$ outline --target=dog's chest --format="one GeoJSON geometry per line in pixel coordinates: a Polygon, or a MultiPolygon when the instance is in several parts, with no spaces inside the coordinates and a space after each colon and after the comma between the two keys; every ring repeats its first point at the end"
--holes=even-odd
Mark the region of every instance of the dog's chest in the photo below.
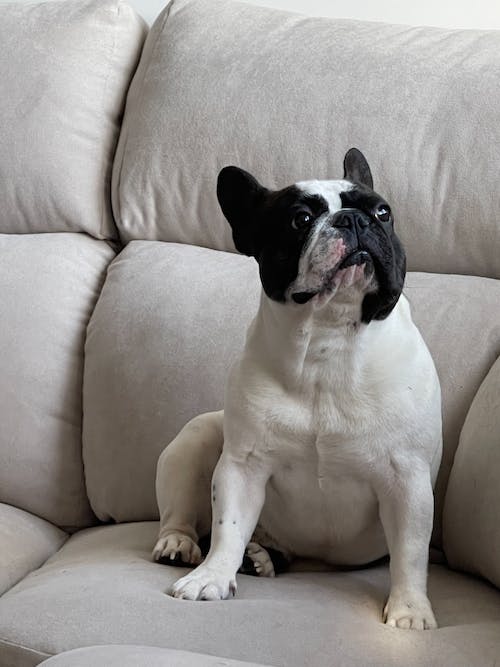
{"type": "Polygon", "coordinates": [[[261,526],[284,548],[298,555],[320,558],[340,563],[365,562],[378,558],[385,553],[386,547],[378,516],[378,505],[371,479],[371,472],[379,456],[378,424],[380,420],[379,411],[362,385],[335,375],[324,368],[321,372],[310,371],[310,376],[298,391],[285,393],[266,410],[266,455],[271,458],[273,471],[266,489],[266,501],[261,517],[261,526]]]}

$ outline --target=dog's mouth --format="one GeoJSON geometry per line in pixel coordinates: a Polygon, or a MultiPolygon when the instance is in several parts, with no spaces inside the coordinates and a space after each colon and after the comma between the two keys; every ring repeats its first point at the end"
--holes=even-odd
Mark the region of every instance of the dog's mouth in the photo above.
{"type": "Polygon", "coordinates": [[[338,272],[349,267],[365,264],[371,264],[372,260],[370,255],[367,251],[359,249],[347,255],[329,274],[323,286],[320,290],[297,292],[293,293],[291,296],[294,302],[298,304],[305,304],[317,295],[332,289],[334,283],[334,279],[338,272]]]}

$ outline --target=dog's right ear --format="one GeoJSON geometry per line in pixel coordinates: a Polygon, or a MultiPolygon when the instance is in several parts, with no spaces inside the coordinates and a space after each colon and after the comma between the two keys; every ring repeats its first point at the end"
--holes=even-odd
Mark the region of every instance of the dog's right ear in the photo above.
{"type": "Polygon", "coordinates": [[[217,197],[223,213],[232,228],[234,244],[237,250],[244,254],[255,257],[257,253],[256,240],[257,235],[256,222],[257,213],[264,199],[267,189],[260,185],[256,179],[249,173],[235,166],[227,166],[220,171],[217,183],[217,197]]]}

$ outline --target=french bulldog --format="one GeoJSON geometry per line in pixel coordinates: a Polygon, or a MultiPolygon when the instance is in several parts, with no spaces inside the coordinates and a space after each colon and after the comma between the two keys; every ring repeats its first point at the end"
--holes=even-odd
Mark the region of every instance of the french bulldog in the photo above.
{"type": "Polygon", "coordinates": [[[170,592],[174,597],[190,600],[220,600],[236,593],[236,571],[249,559],[258,575],[273,576],[276,572],[270,554],[278,552],[287,562],[296,557],[318,559],[334,565],[361,566],[389,554],[391,587],[382,618],[389,626],[417,629],[438,627],[427,594],[428,551],[433,521],[433,488],[441,458],[442,438],[440,385],[431,355],[411,317],[410,306],[402,292],[406,273],[406,255],[396,233],[389,203],[373,190],[372,173],[363,154],[353,147],[345,155],[343,180],[304,181],[274,192],[262,186],[252,175],[232,165],[221,170],[216,193],[223,213],[231,227],[236,250],[257,259],[262,287],[260,306],[247,335],[243,352],[231,369],[226,385],[224,411],[204,414],[193,419],[166,448],[158,460],[156,490],[161,519],[159,538],[153,552],[154,560],[198,566],[176,582],[170,592]],[[211,531],[211,545],[204,561],[197,540],[211,531]]]}

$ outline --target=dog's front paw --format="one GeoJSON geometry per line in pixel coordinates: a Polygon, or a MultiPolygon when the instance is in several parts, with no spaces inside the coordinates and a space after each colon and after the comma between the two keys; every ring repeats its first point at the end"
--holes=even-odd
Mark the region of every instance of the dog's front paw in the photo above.
{"type": "Polygon", "coordinates": [[[219,600],[228,598],[231,593],[234,597],[237,585],[234,576],[229,576],[224,572],[218,570],[212,567],[202,564],[192,572],[175,582],[170,592],[173,597],[190,600],[219,600]]]}
{"type": "Polygon", "coordinates": [[[200,548],[190,537],[182,533],[174,532],[159,538],[153,550],[153,560],[174,565],[196,565],[200,563],[202,559],[200,548]]]}
{"type": "Polygon", "coordinates": [[[414,629],[421,630],[438,628],[429,600],[425,595],[412,592],[405,593],[391,594],[384,609],[383,620],[387,625],[404,629],[414,629]]]}

